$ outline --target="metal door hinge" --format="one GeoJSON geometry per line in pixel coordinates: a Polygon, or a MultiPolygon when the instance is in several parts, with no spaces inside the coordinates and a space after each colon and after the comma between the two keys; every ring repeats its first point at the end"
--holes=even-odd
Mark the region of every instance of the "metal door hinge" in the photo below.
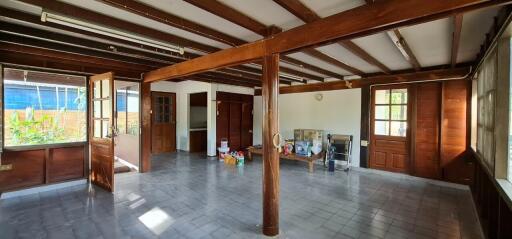
{"type": "Polygon", "coordinates": [[[13,167],[12,164],[8,164],[6,165],[0,165],[0,171],[8,171],[12,170],[13,167]]]}

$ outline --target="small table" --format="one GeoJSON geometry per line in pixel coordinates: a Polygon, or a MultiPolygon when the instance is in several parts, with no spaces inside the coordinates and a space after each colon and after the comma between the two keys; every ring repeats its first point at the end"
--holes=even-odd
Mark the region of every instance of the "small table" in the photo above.
{"type": "MultiPolygon", "coordinates": [[[[309,170],[310,173],[314,172],[314,163],[316,160],[323,159],[325,155],[325,154],[324,150],[318,154],[310,156],[311,157],[297,155],[294,153],[286,155],[284,153],[280,153],[280,158],[284,159],[300,161],[308,162],[309,170]]],[[[264,153],[263,152],[262,148],[249,147],[247,150],[248,150],[248,155],[247,155],[249,160],[252,160],[252,154],[262,155],[264,153]]]]}

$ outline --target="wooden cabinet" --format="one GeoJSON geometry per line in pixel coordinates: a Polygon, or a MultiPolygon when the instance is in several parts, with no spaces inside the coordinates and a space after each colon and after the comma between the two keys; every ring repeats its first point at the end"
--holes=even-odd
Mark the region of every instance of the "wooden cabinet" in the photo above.
{"type": "Polygon", "coordinates": [[[191,130],[190,133],[190,146],[189,151],[192,152],[205,152],[207,149],[207,130],[205,129],[203,130],[191,130]]]}
{"type": "Polygon", "coordinates": [[[217,92],[217,131],[217,147],[220,147],[220,142],[223,138],[228,139],[229,147],[233,150],[243,150],[252,145],[253,113],[253,95],[247,95],[223,92],[217,92]]]}

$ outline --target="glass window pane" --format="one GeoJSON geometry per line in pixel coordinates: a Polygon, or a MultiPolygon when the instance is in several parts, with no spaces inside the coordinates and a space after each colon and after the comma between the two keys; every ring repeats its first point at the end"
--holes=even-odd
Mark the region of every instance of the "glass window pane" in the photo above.
{"type": "Polygon", "coordinates": [[[94,132],[93,137],[98,138],[102,137],[101,136],[101,120],[94,120],[93,131],[94,132]]]}
{"type": "Polygon", "coordinates": [[[111,104],[110,100],[101,100],[102,106],[102,118],[110,118],[111,116],[111,104]]]}
{"type": "Polygon", "coordinates": [[[391,120],[407,120],[407,106],[405,105],[392,105],[391,108],[391,120]]]}
{"type": "Polygon", "coordinates": [[[377,135],[389,135],[389,121],[375,121],[375,130],[374,134],[377,135]]]}
{"type": "Polygon", "coordinates": [[[102,138],[109,138],[110,136],[110,132],[111,128],[110,127],[109,120],[102,120],[102,138]]]}
{"type": "Polygon", "coordinates": [[[108,80],[101,80],[102,87],[101,92],[102,90],[102,94],[101,96],[102,98],[106,98],[109,97],[111,93],[110,92],[110,81],[108,80]]]}
{"type": "Polygon", "coordinates": [[[75,76],[23,70],[4,68],[4,93],[3,97],[4,107],[4,146],[39,145],[72,142],[82,142],[86,140],[87,126],[87,118],[86,111],[87,107],[86,78],[81,76],[75,76]]]}
{"type": "Polygon", "coordinates": [[[407,89],[392,89],[391,94],[391,104],[406,104],[407,102],[407,89]]]}
{"type": "Polygon", "coordinates": [[[100,81],[94,81],[93,86],[94,89],[93,90],[94,94],[93,92],[93,98],[101,98],[100,89],[101,91],[100,85],[100,81]]]}
{"type": "Polygon", "coordinates": [[[376,90],[375,93],[375,104],[389,104],[389,95],[390,91],[388,90],[376,90]]]}
{"type": "Polygon", "coordinates": [[[406,122],[392,121],[391,124],[391,136],[399,136],[404,137],[406,136],[407,128],[407,124],[406,122]]]}
{"type": "Polygon", "coordinates": [[[101,101],[97,100],[95,101],[93,101],[93,117],[96,118],[101,118],[101,101]]]}
{"type": "Polygon", "coordinates": [[[375,119],[381,119],[385,120],[389,119],[389,106],[387,105],[383,106],[375,106],[375,119]]]}

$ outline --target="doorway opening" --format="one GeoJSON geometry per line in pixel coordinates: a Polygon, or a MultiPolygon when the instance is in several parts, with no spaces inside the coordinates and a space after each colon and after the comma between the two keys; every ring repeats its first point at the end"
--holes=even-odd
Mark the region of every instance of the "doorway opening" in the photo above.
{"type": "Polygon", "coordinates": [[[207,92],[202,92],[200,93],[196,93],[190,94],[189,99],[189,152],[206,152],[207,150],[207,92]]]}
{"type": "Polygon", "coordinates": [[[114,84],[115,90],[115,122],[116,126],[114,142],[114,173],[139,172],[140,158],[140,92],[139,83],[135,82],[115,80],[114,84]]]}

